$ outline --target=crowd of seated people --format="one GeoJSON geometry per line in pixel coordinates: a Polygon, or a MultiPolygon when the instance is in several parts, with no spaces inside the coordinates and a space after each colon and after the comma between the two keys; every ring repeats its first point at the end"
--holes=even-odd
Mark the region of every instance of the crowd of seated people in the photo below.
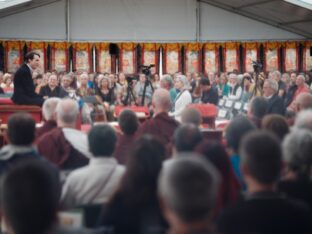
{"type": "MultiPolygon", "coordinates": [[[[269,100],[269,113],[284,114],[297,111],[297,100],[301,93],[310,93],[311,89],[311,82],[312,78],[310,73],[299,73],[293,72],[281,74],[279,71],[275,71],[267,73],[261,72],[258,76],[254,73],[250,73],[238,74],[237,72],[223,73],[216,73],[210,72],[206,75],[195,73],[189,73],[184,76],[182,73],[178,72],[172,75],[166,74],[161,77],[157,74],[152,74],[150,78],[142,73],[131,75],[131,82],[128,82],[129,75],[122,73],[117,74],[101,73],[73,72],[68,73],[53,71],[42,74],[38,71],[34,69],[32,76],[36,92],[45,98],[54,97],[64,98],[68,96],[72,98],[81,99],[92,96],[96,96],[97,104],[103,107],[109,120],[114,120],[112,115],[115,106],[124,105],[141,105],[150,106],[152,101],[152,96],[155,91],[160,88],[165,88],[170,92],[171,102],[170,115],[175,116],[176,119],[180,119],[183,110],[189,103],[208,103],[217,105],[219,99],[228,99],[244,103],[248,103],[256,96],[263,96],[269,100]],[[147,86],[145,85],[147,80],[150,81],[147,86]]],[[[8,73],[4,73],[0,71],[0,92],[6,93],[12,95],[14,74],[8,73]]]]}
{"type": "MultiPolygon", "coordinates": [[[[252,74],[219,74],[209,73],[207,78],[196,74],[183,74],[166,75],[161,78],[153,76],[152,86],[145,97],[144,102],[152,111],[150,118],[141,123],[133,110],[125,109],[117,117],[118,127],[109,123],[99,123],[86,132],[76,128],[79,115],[79,105],[74,98],[83,98],[95,95],[96,105],[102,106],[109,120],[114,118],[112,113],[115,106],[124,104],[123,100],[130,88],[141,105],[143,99],[142,86],[146,78],[144,74],[129,87],[124,74],[59,74],[52,72],[35,78],[38,93],[53,93],[56,87],[71,98],[54,96],[45,100],[42,109],[45,123],[37,129],[34,121],[28,113],[16,113],[9,118],[6,136],[8,144],[0,149],[0,176],[4,178],[1,192],[1,212],[7,233],[60,233],[61,223],[56,217],[58,212],[96,205],[100,211],[94,214],[92,228],[95,232],[105,226],[105,233],[142,233],[146,234],[175,233],[212,233],[217,234],[242,233],[312,233],[311,219],[312,215],[312,97],[307,77],[293,73],[289,75],[272,72],[266,77],[262,73],[257,81],[252,74]],[[193,102],[217,104],[215,100],[223,98],[249,102],[248,113],[244,116],[238,116],[231,120],[224,132],[224,137],[221,141],[203,135],[201,113],[186,106],[193,102]],[[292,112],[293,121],[289,121],[287,112],[292,112]],[[66,176],[60,178],[59,173],[66,176]]],[[[80,231],[84,231],[83,224],[80,231]]]]}

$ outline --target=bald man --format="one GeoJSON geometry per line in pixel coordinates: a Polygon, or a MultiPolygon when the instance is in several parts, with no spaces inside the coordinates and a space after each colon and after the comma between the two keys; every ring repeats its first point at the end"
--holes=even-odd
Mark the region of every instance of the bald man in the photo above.
{"type": "Polygon", "coordinates": [[[300,74],[299,76],[298,74],[296,81],[297,89],[294,95],[293,99],[291,103],[287,108],[288,111],[296,111],[296,100],[298,96],[302,93],[308,93],[309,91],[305,83],[305,79],[304,75],[300,74]]]}
{"type": "Polygon", "coordinates": [[[179,123],[173,118],[168,115],[168,113],[171,108],[171,103],[169,91],[162,88],[158,88],[154,93],[152,99],[152,104],[154,112],[154,117],[146,121],[140,128],[138,132],[138,136],[145,134],[150,134],[158,137],[160,141],[167,145],[168,149],[168,153],[172,153],[169,149],[171,145],[175,129],[179,126],[179,123]]]}
{"type": "Polygon", "coordinates": [[[297,96],[296,101],[296,111],[299,112],[302,110],[311,109],[312,109],[312,95],[309,93],[301,93],[297,96]]]}

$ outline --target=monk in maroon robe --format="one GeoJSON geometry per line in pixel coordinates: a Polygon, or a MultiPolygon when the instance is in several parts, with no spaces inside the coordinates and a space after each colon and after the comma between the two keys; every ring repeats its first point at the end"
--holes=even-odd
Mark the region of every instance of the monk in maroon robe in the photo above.
{"type": "Polygon", "coordinates": [[[90,153],[88,149],[87,137],[84,133],[80,131],[75,129],[76,123],[77,118],[79,113],[79,108],[77,102],[70,99],[64,99],[59,101],[56,107],[56,115],[57,123],[58,127],[46,133],[38,139],[37,143],[38,151],[47,159],[58,166],[62,169],[75,169],[86,165],[89,163],[90,153]]]}
{"type": "Polygon", "coordinates": [[[57,127],[56,118],[56,107],[58,103],[58,102],[62,99],[54,97],[46,100],[45,101],[42,107],[42,114],[45,121],[43,125],[40,127],[36,129],[36,138],[37,140],[44,134],[57,127]]]}
{"type": "Polygon", "coordinates": [[[154,111],[154,115],[151,119],[144,122],[139,129],[138,136],[145,134],[150,134],[155,136],[166,146],[168,155],[166,156],[170,156],[172,151],[171,149],[172,147],[173,135],[175,130],[180,124],[173,118],[168,115],[168,113],[171,108],[170,94],[167,90],[159,88],[155,91],[153,96],[152,103],[154,111]]]}

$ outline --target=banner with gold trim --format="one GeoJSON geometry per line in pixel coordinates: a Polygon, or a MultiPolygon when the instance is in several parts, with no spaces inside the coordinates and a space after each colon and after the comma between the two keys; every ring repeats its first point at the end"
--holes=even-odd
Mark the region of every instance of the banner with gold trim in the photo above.
{"type": "Polygon", "coordinates": [[[112,58],[109,52],[109,43],[96,43],[95,46],[97,53],[96,62],[97,60],[97,71],[101,73],[111,73],[112,71],[112,58]]]}
{"type": "Polygon", "coordinates": [[[238,49],[239,47],[237,42],[226,42],[224,48],[224,53],[225,71],[228,72],[232,72],[235,70],[239,70],[239,62],[238,49]]]}
{"type": "Polygon", "coordinates": [[[258,43],[254,42],[247,42],[243,44],[244,50],[244,71],[247,72],[254,72],[253,63],[253,61],[258,61],[259,59],[258,47],[258,43]]]}
{"type": "Polygon", "coordinates": [[[44,73],[46,70],[47,65],[46,50],[48,43],[40,41],[28,41],[30,42],[26,42],[28,49],[28,51],[33,51],[37,52],[40,56],[40,64],[39,69],[38,67],[40,73],[44,73]]]}
{"type": "Polygon", "coordinates": [[[92,56],[91,50],[92,46],[90,43],[89,43],[75,42],[77,43],[73,43],[73,50],[74,48],[73,55],[73,67],[76,71],[81,72],[91,72],[92,56]]]}
{"type": "Polygon", "coordinates": [[[200,52],[201,52],[202,45],[199,43],[186,43],[184,46],[185,56],[184,61],[185,73],[197,73],[201,72],[201,57],[202,57],[200,52]]]}
{"type": "Polygon", "coordinates": [[[136,55],[135,51],[136,45],[135,43],[119,43],[118,46],[120,51],[119,56],[119,72],[122,72],[126,74],[132,74],[136,73],[136,55]]]}
{"type": "Polygon", "coordinates": [[[4,45],[5,49],[5,68],[4,68],[6,72],[15,73],[19,67],[20,67],[23,62],[22,47],[24,46],[24,42],[18,41],[5,41],[4,45]]]}
{"type": "Polygon", "coordinates": [[[66,42],[52,42],[51,44],[50,42],[51,50],[51,68],[52,70],[56,70],[58,72],[64,72],[69,70],[68,65],[68,43],[66,42]]]}
{"type": "Polygon", "coordinates": [[[204,46],[204,72],[206,75],[210,72],[214,72],[215,73],[219,72],[219,51],[218,44],[214,43],[206,43],[204,46]]]}
{"type": "Polygon", "coordinates": [[[279,67],[280,62],[279,49],[281,45],[280,43],[276,42],[266,42],[264,46],[264,54],[265,52],[264,61],[265,59],[264,66],[264,70],[267,72],[275,71],[276,70],[280,70],[280,65],[279,67]]]}
{"type": "Polygon", "coordinates": [[[285,42],[284,53],[284,67],[286,72],[293,71],[298,71],[299,69],[299,52],[298,43],[296,42],[285,42]]]}
{"type": "Polygon", "coordinates": [[[147,66],[149,66],[154,63],[156,70],[157,75],[159,72],[159,62],[160,48],[160,44],[156,43],[142,43],[141,46],[142,53],[141,60],[141,64],[147,66]]]}
{"type": "Polygon", "coordinates": [[[305,42],[303,54],[303,69],[304,71],[308,71],[312,70],[312,57],[310,53],[312,46],[312,41],[308,41],[306,42],[305,42]]]}
{"type": "Polygon", "coordinates": [[[173,74],[181,71],[181,59],[180,46],[182,46],[178,43],[166,43],[168,44],[163,44],[164,53],[163,60],[163,68],[164,74],[173,74]]]}

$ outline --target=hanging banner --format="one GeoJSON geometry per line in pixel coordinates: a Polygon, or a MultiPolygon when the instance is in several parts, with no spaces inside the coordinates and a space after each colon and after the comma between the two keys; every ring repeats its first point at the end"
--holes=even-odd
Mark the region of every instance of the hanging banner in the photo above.
{"type": "Polygon", "coordinates": [[[154,64],[156,69],[156,73],[159,73],[159,64],[160,44],[154,43],[145,43],[141,45],[142,50],[141,63],[142,65],[149,66],[152,64],[154,64]]]}
{"type": "Polygon", "coordinates": [[[184,49],[185,47],[185,57],[184,61],[185,73],[199,73],[201,70],[201,54],[200,52],[201,48],[201,44],[197,43],[186,43],[184,49]]]}
{"type": "Polygon", "coordinates": [[[126,74],[132,74],[136,73],[136,55],[135,50],[136,44],[134,43],[120,43],[118,44],[120,51],[119,73],[120,72],[122,72],[126,74]]]}
{"type": "Polygon", "coordinates": [[[303,69],[304,71],[308,71],[312,70],[312,41],[307,41],[309,42],[305,42],[305,44],[303,54],[303,69]]]}
{"type": "Polygon", "coordinates": [[[265,59],[264,70],[267,72],[275,71],[276,70],[280,70],[279,67],[279,48],[280,46],[278,42],[267,42],[265,45],[265,59]]]}
{"type": "Polygon", "coordinates": [[[95,47],[97,51],[97,71],[101,73],[111,73],[112,71],[112,60],[111,56],[109,52],[109,43],[97,43],[96,42],[95,47]]]}
{"type": "Polygon", "coordinates": [[[22,48],[24,46],[24,42],[16,41],[6,41],[4,45],[5,47],[5,71],[12,73],[15,73],[22,63],[23,63],[22,48]]]}
{"type": "Polygon", "coordinates": [[[52,70],[56,70],[58,72],[64,72],[69,70],[68,67],[68,43],[66,42],[52,42],[54,43],[50,43],[51,49],[51,68],[52,70]]]}
{"type": "Polygon", "coordinates": [[[239,61],[238,50],[238,46],[236,42],[228,42],[230,43],[225,43],[224,53],[225,69],[226,72],[232,72],[235,70],[239,70],[239,61]]]}
{"type": "Polygon", "coordinates": [[[163,45],[164,51],[163,65],[164,69],[163,69],[165,74],[173,74],[181,71],[181,64],[180,45],[177,43],[171,43],[169,44],[165,44],[163,45]]]}
{"type": "Polygon", "coordinates": [[[219,54],[218,45],[214,43],[206,43],[204,46],[204,71],[206,75],[210,72],[214,72],[215,73],[219,72],[219,54]]]}
{"type": "Polygon", "coordinates": [[[244,46],[244,59],[244,71],[247,72],[254,72],[253,61],[257,62],[259,59],[258,55],[259,55],[258,51],[258,47],[257,43],[253,42],[254,43],[246,43],[242,46],[244,46]]]}
{"type": "Polygon", "coordinates": [[[299,51],[297,42],[287,42],[285,43],[284,52],[285,56],[284,61],[284,67],[286,72],[293,71],[298,71],[299,69],[299,51]]]}
{"type": "Polygon", "coordinates": [[[92,46],[88,43],[73,43],[73,47],[74,51],[73,55],[73,67],[76,71],[81,72],[91,72],[91,60],[92,56],[91,49],[92,46]]]}
{"type": "Polygon", "coordinates": [[[40,56],[40,64],[38,68],[37,68],[39,73],[44,73],[46,69],[47,65],[46,53],[46,49],[48,44],[45,42],[27,42],[28,52],[30,51],[34,51],[38,53],[40,56]]]}

